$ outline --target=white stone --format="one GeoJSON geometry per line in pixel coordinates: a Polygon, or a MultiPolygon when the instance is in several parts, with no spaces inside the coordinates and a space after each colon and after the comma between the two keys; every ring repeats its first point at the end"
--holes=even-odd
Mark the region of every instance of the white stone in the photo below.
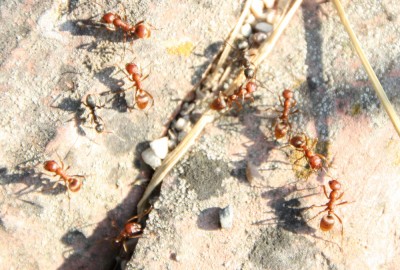
{"type": "Polygon", "coordinates": [[[162,137],[162,138],[155,140],[150,143],[150,148],[152,149],[156,156],[160,158],[160,159],[164,159],[167,156],[168,152],[168,137],[162,137]]]}
{"type": "Polygon", "coordinates": [[[263,17],[263,14],[264,4],[262,0],[253,0],[253,2],[251,6],[251,10],[255,18],[259,19],[263,17]]]}
{"type": "Polygon", "coordinates": [[[266,21],[271,24],[274,24],[276,17],[276,10],[272,9],[272,10],[267,11],[266,16],[266,21]]]}
{"type": "Polygon", "coordinates": [[[247,23],[248,24],[244,24],[241,28],[241,33],[244,37],[248,37],[250,36],[252,32],[251,25],[247,23]]]}
{"type": "Polygon", "coordinates": [[[180,118],[175,122],[174,127],[176,130],[180,131],[184,129],[187,124],[187,120],[186,119],[181,117],[182,118],[180,118]]]}
{"type": "Polygon", "coordinates": [[[154,169],[155,169],[161,165],[161,160],[154,152],[151,148],[149,148],[144,151],[143,151],[141,155],[145,163],[152,167],[154,169]]]}
{"type": "Polygon", "coordinates": [[[228,206],[222,209],[220,209],[219,214],[221,228],[226,229],[231,229],[233,226],[233,207],[230,205],[228,205],[228,206]]]}
{"type": "Polygon", "coordinates": [[[271,24],[264,22],[259,22],[261,23],[257,23],[255,27],[255,30],[258,32],[268,33],[272,31],[273,30],[273,26],[271,24]]]}

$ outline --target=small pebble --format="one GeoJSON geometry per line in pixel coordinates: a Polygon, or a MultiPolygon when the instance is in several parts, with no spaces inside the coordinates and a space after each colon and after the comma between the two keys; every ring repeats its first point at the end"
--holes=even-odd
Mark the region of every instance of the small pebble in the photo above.
{"type": "Polygon", "coordinates": [[[266,21],[271,24],[274,24],[275,23],[276,15],[276,10],[269,10],[268,12],[267,10],[266,17],[266,21]]]}
{"type": "Polygon", "coordinates": [[[222,209],[220,209],[219,214],[221,228],[226,229],[231,229],[233,225],[233,207],[230,205],[228,205],[228,206],[222,209]]]}
{"type": "Polygon", "coordinates": [[[249,46],[248,42],[245,40],[240,40],[242,41],[238,42],[237,48],[240,50],[243,50],[248,48],[249,46]]]}
{"type": "Polygon", "coordinates": [[[259,172],[256,166],[250,162],[248,162],[246,168],[246,177],[249,183],[252,184],[253,181],[259,179],[263,179],[262,175],[259,172]]]}
{"type": "Polygon", "coordinates": [[[255,27],[256,32],[260,32],[267,33],[271,32],[273,30],[273,26],[271,24],[264,22],[259,22],[261,23],[257,23],[255,27]]]}
{"type": "Polygon", "coordinates": [[[245,23],[252,24],[256,21],[256,18],[251,14],[249,14],[245,22],[245,23]]]}
{"type": "Polygon", "coordinates": [[[177,144],[175,140],[169,140],[168,142],[168,146],[169,150],[171,150],[175,148],[177,144]]]}
{"type": "Polygon", "coordinates": [[[252,33],[251,25],[249,24],[244,24],[241,28],[241,34],[245,37],[249,37],[252,33]]]}
{"type": "Polygon", "coordinates": [[[251,11],[255,17],[255,18],[259,19],[263,18],[263,14],[264,4],[262,0],[253,0],[251,7],[251,11]]]}
{"type": "Polygon", "coordinates": [[[193,103],[184,103],[180,112],[180,115],[184,116],[190,114],[193,110],[195,108],[195,104],[193,103]]]}
{"type": "Polygon", "coordinates": [[[180,131],[184,129],[187,124],[187,120],[186,119],[181,117],[182,118],[180,118],[175,122],[174,127],[176,130],[180,131]]]}
{"type": "Polygon", "coordinates": [[[178,135],[178,141],[181,142],[186,136],[188,132],[184,131],[181,131],[178,135]]]}
{"type": "Polygon", "coordinates": [[[275,3],[275,0],[263,0],[265,7],[269,9],[273,8],[275,3]]]}
{"type": "Polygon", "coordinates": [[[156,156],[160,158],[160,159],[164,159],[167,156],[168,152],[168,137],[162,137],[162,138],[155,140],[150,143],[150,148],[152,149],[156,156]]]}
{"type": "Polygon", "coordinates": [[[161,159],[158,157],[156,155],[152,149],[150,148],[149,148],[144,151],[143,151],[141,155],[145,163],[152,167],[154,170],[161,165],[161,159]]]}
{"type": "Polygon", "coordinates": [[[258,46],[266,40],[267,36],[265,33],[261,32],[258,32],[251,36],[252,43],[258,46]]]}
{"type": "Polygon", "coordinates": [[[177,136],[175,132],[173,130],[169,129],[168,132],[168,136],[170,140],[175,141],[177,140],[177,136]]]}

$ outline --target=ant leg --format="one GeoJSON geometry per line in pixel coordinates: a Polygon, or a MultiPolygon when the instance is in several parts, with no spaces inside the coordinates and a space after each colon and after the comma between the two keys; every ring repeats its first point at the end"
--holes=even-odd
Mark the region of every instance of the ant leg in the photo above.
{"type": "Polygon", "coordinates": [[[128,253],[128,249],[126,244],[126,240],[125,242],[124,240],[122,244],[125,252],[128,253]]]}
{"type": "Polygon", "coordinates": [[[296,166],[297,164],[297,162],[304,158],[305,158],[305,156],[301,156],[303,157],[297,159],[294,163],[296,166]]]}
{"type": "MultiPolygon", "coordinates": [[[[327,193],[325,185],[322,185],[323,190],[325,195],[328,200],[329,198],[329,197],[327,193]]],[[[339,199],[338,197],[337,199],[339,199]]],[[[342,193],[342,195],[343,195],[343,194],[342,193]]]]}
{"type": "Polygon", "coordinates": [[[154,209],[152,205],[150,208],[144,211],[140,214],[134,216],[127,220],[126,223],[130,222],[131,221],[136,219],[137,220],[141,219],[144,216],[148,214],[154,209]]]}
{"type": "Polygon", "coordinates": [[[332,214],[337,218],[341,225],[341,232],[342,240],[343,242],[343,238],[344,232],[343,223],[340,217],[335,213],[332,214]]]}
{"type": "MultiPolygon", "coordinates": [[[[313,217],[307,220],[307,222],[308,222],[314,219],[320,215],[321,214],[327,211],[328,210],[327,208],[321,211],[313,217]]],[[[318,207],[326,207],[326,205],[322,205],[318,206],[315,205],[311,206],[311,207],[307,209],[307,211],[313,208],[318,207]]]]}

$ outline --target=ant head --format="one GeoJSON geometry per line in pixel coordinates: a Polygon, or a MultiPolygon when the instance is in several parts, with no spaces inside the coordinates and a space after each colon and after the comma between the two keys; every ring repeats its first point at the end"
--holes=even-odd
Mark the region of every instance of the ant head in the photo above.
{"type": "Polygon", "coordinates": [[[96,102],[94,97],[92,96],[94,95],[89,94],[88,96],[87,94],[86,100],[86,104],[90,107],[96,107],[96,102]]]}
{"type": "Polygon", "coordinates": [[[109,12],[109,13],[104,14],[101,20],[101,22],[109,24],[112,24],[114,20],[118,18],[120,19],[121,18],[117,15],[113,13],[109,12]]]}
{"type": "Polygon", "coordinates": [[[332,229],[334,225],[335,221],[335,220],[332,215],[328,214],[321,219],[320,223],[320,227],[322,231],[328,231],[332,229]]]}
{"type": "Polygon", "coordinates": [[[340,190],[341,188],[341,184],[336,180],[332,180],[328,182],[329,186],[332,190],[340,190]]]}
{"type": "Polygon", "coordinates": [[[134,63],[127,63],[125,67],[128,73],[132,75],[135,74],[141,74],[140,67],[134,63]]]}
{"type": "Polygon", "coordinates": [[[219,97],[214,100],[210,105],[210,107],[211,109],[219,111],[224,109],[227,106],[226,101],[227,97],[222,92],[219,92],[219,97]]]}
{"type": "Polygon", "coordinates": [[[306,143],[303,137],[304,136],[299,135],[297,135],[295,136],[290,139],[290,144],[296,148],[300,148],[304,146],[305,144],[306,146],[306,143]]]}
{"type": "Polygon", "coordinates": [[[285,99],[288,99],[293,98],[294,94],[291,90],[287,89],[285,89],[282,94],[285,99]]]}
{"type": "Polygon", "coordinates": [[[248,67],[244,69],[244,74],[247,79],[251,79],[254,78],[255,74],[254,69],[252,68],[248,67]]]}
{"type": "Polygon", "coordinates": [[[71,192],[75,192],[79,191],[82,185],[82,181],[79,179],[74,178],[70,178],[68,181],[68,188],[71,192]]]}
{"type": "Polygon", "coordinates": [[[256,83],[250,81],[250,82],[247,83],[246,86],[247,93],[252,93],[256,91],[257,87],[256,83]]]}
{"type": "Polygon", "coordinates": [[[151,30],[143,23],[141,23],[137,25],[135,29],[135,34],[136,34],[138,38],[145,39],[150,37],[151,35],[151,30]]]}
{"type": "Polygon", "coordinates": [[[134,234],[142,231],[142,228],[140,224],[135,222],[130,222],[126,224],[125,225],[124,230],[131,235],[133,235],[134,234]]]}
{"type": "Polygon", "coordinates": [[[102,133],[104,130],[104,125],[100,123],[96,125],[95,129],[97,133],[102,133]]]}
{"type": "Polygon", "coordinates": [[[46,161],[44,164],[44,169],[51,172],[56,172],[57,169],[59,169],[59,165],[53,160],[49,160],[51,161],[46,161]]]}

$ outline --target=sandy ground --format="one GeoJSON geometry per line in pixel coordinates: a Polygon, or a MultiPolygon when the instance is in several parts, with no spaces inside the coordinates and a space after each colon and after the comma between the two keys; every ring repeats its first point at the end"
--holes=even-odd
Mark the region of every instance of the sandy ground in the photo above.
{"type": "MultiPolygon", "coordinates": [[[[274,93],[261,89],[255,93],[255,102],[241,110],[225,113],[209,126],[193,148],[165,179],[158,196],[153,198],[154,210],[150,213],[144,237],[140,239],[127,269],[395,269],[400,260],[399,229],[399,139],[372,88],[367,76],[340,23],[332,4],[315,5],[314,1],[305,1],[271,55],[260,67],[256,76],[274,93]],[[300,169],[291,165],[296,155],[274,141],[271,127],[277,115],[264,109],[278,104],[278,96],[284,88],[294,89],[300,112],[293,117],[293,129],[319,138],[317,149],[332,163],[329,172],[343,184],[344,200],[352,203],[337,207],[337,214],[343,219],[344,235],[342,240],[339,225],[326,234],[318,229],[319,218],[307,222],[319,209],[303,212],[306,207],[327,202],[320,188],[305,189],[328,183],[329,177],[323,174],[302,179],[300,169]],[[234,227],[229,230],[220,230],[218,210],[228,205],[234,207],[234,227]],[[245,175],[246,165],[249,161],[257,167],[263,177],[248,184],[245,175]]],[[[1,18],[0,121],[1,154],[0,159],[0,269],[111,269],[122,247],[111,243],[118,233],[113,224],[120,228],[135,212],[136,205],[151,175],[151,169],[141,161],[140,155],[150,141],[162,136],[192,88],[219,49],[240,14],[241,1],[143,1],[125,5],[128,17],[133,22],[144,19],[156,27],[150,39],[134,41],[132,46],[124,44],[122,34],[89,25],[87,19],[98,20],[105,10],[122,12],[120,6],[102,2],[102,6],[82,1],[21,1],[5,0],[0,5],[1,18]],[[74,119],[84,95],[129,87],[130,82],[112,66],[117,63],[121,66],[133,59],[142,65],[149,76],[143,85],[154,96],[155,104],[148,112],[126,111],[132,96],[119,97],[105,103],[111,97],[96,96],[107,106],[99,111],[107,132],[98,135],[90,122],[79,126],[74,119]],[[83,188],[68,199],[64,186],[49,190],[56,179],[43,174],[42,161],[58,158],[57,153],[71,167],[67,172],[86,176],[83,188]],[[185,54],[178,48],[195,47],[195,53],[185,54]]],[[[400,74],[400,17],[400,5],[394,0],[378,1],[342,1],[352,24],[390,99],[396,108],[400,107],[397,86],[400,74]]]]}

